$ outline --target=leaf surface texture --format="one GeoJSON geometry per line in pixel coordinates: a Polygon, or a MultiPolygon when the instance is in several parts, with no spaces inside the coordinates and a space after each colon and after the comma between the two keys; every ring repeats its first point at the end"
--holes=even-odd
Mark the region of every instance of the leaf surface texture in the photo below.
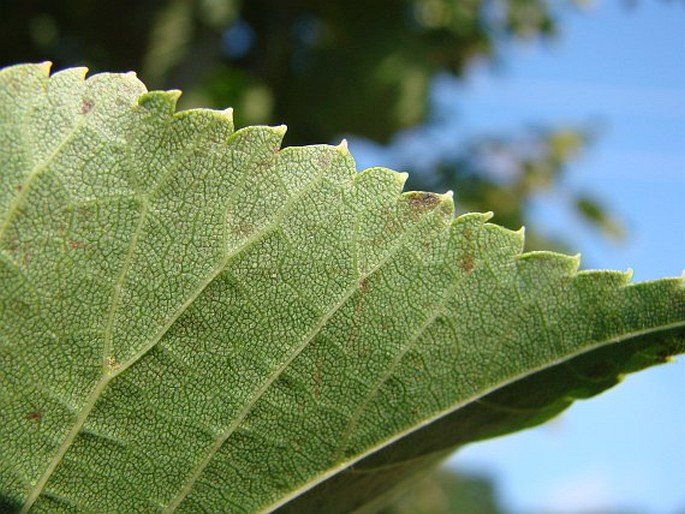
{"type": "Polygon", "coordinates": [[[50,75],[48,64],[14,66],[0,71],[0,403],[0,510],[25,512],[192,512],[353,510],[374,501],[395,484],[432,465],[459,445],[537,424],[560,412],[577,398],[589,397],[615,384],[622,374],[661,362],[684,350],[685,294],[681,278],[632,285],[626,272],[577,272],[578,259],[548,252],[522,253],[523,235],[488,223],[488,214],[453,215],[452,195],[401,191],[405,175],[377,167],[358,173],[346,145],[281,148],[284,127],[249,127],[234,131],[230,111],[174,111],[179,92],[148,92],[133,74],[98,74],[85,79],[85,69],[73,68],[50,75]]]}

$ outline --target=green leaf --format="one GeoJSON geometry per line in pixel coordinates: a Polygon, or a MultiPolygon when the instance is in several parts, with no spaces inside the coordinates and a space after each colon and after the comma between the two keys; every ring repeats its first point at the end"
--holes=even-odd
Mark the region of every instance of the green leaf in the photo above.
{"type": "Polygon", "coordinates": [[[685,350],[685,289],[681,278],[631,285],[625,272],[577,272],[578,259],[546,252],[522,254],[523,235],[488,223],[486,213],[454,217],[451,194],[400,193],[406,176],[380,167],[359,173],[345,145],[279,148],[285,128],[249,127],[234,132],[230,111],[174,111],[179,92],[148,92],[133,74],[99,74],[84,80],[85,69],[76,68],[49,75],[49,64],[15,66],[0,71],[0,380],[0,507],[7,512],[214,512],[267,510],[342,511],[375,504],[397,483],[433,465],[459,445],[541,423],[577,399],[589,397],[615,384],[622,374],[649,366],[685,350]]]}

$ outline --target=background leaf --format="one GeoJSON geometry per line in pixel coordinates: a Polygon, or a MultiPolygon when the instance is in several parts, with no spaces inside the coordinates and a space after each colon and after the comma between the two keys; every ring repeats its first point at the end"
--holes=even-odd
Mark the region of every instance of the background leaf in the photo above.
{"type": "Polygon", "coordinates": [[[0,341],[2,410],[11,414],[0,430],[0,496],[9,508],[40,511],[167,511],[304,509],[361,507],[389,491],[389,485],[425,470],[458,445],[537,424],[579,399],[614,385],[620,375],[662,361],[684,349],[685,291],[679,278],[629,286],[629,274],[614,272],[576,272],[579,259],[546,252],[522,253],[523,235],[488,223],[489,214],[467,214],[454,218],[451,194],[400,193],[406,175],[378,168],[358,173],[345,145],[279,148],[284,128],[252,127],[234,131],[229,111],[174,111],[179,92],[150,92],[131,74],[100,74],[83,81],[85,70],[77,67],[48,77],[48,64],[10,67],[0,72],[1,181],[0,341]]]}

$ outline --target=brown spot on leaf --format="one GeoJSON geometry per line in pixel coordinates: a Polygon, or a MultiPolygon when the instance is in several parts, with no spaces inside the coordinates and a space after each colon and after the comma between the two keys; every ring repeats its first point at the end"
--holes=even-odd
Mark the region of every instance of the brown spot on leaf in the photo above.
{"type": "Polygon", "coordinates": [[[332,160],[332,156],[328,153],[323,153],[318,156],[317,157],[317,163],[320,167],[325,168],[326,168],[330,167],[332,160]]]}
{"type": "Polygon", "coordinates": [[[255,230],[255,228],[253,224],[249,222],[242,220],[241,220],[238,225],[238,231],[240,236],[244,236],[245,237],[251,235],[255,230]]]}
{"type": "Polygon", "coordinates": [[[107,373],[108,372],[113,372],[120,368],[120,364],[116,358],[116,357],[112,356],[108,356],[105,360],[105,365],[107,373]]]}
{"type": "Polygon", "coordinates": [[[67,242],[68,245],[71,249],[76,250],[85,248],[87,246],[85,243],[72,239],[68,239],[67,242]]]}
{"type": "Polygon", "coordinates": [[[462,258],[461,263],[461,268],[467,273],[469,273],[473,271],[475,267],[475,264],[472,256],[468,255],[466,255],[462,258]]]}
{"type": "Polygon", "coordinates": [[[20,183],[18,184],[17,184],[15,189],[19,194],[23,189],[23,185],[24,184],[20,183]]]}
{"type": "Polygon", "coordinates": [[[413,192],[406,196],[411,206],[415,208],[424,210],[431,209],[437,206],[440,202],[440,198],[437,194],[429,192],[413,192]]]}
{"type": "Polygon", "coordinates": [[[33,411],[29,413],[28,413],[26,417],[29,421],[35,422],[39,422],[41,421],[43,416],[42,412],[38,411],[33,411]]]}
{"type": "Polygon", "coordinates": [[[90,99],[85,99],[82,104],[81,111],[82,114],[86,114],[90,112],[94,106],[94,101],[90,99]]]}

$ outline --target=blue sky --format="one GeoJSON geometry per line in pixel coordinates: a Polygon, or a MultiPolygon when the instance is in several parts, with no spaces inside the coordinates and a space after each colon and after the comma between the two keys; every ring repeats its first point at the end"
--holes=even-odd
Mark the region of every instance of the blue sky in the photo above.
{"type": "MultiPolygon", "coordinates": [[[[459,82],[443,77],[435,83],[435,101],[453,122],[406,135],[390,152],[360,141],[350,141],[361,168],[374,164],[399,168],[405,155],[445,144],[467,134],[518,129],[526,124],[545,123],[595,126],[599,135],[595,144],[574,164],[559,188],[536,199],[532,208],[537,224],[553,233],[567,234],[570,245],[582,254],[584,264],[594,268],[633,269],[635,281],[680,275],[685,268],[685,3],[645,0],[628,9],[623,2],[595,2],[582,12],[565,12],[561,18],[561,36],[552,43],[523,44],[507,47],[500,67],[474,66],[467,81],[459,82]],[[570,191],[584,191],[599,197],[625,223],[629,235],[623,243],[610,242],[583,224],[563,202],[570,191]]],[[[622,385],[589,402],[580,402],[554,422],[533,430],[465,448],[450,461],[456,468],[491,473],[495,478],[504,503],[516,512],[590,512],[622,508],[637,512],[664,514],[685,513],[685,405],[680,399],[685,387],[685,356],[679,362],[628,377],[622,385]]]]}

